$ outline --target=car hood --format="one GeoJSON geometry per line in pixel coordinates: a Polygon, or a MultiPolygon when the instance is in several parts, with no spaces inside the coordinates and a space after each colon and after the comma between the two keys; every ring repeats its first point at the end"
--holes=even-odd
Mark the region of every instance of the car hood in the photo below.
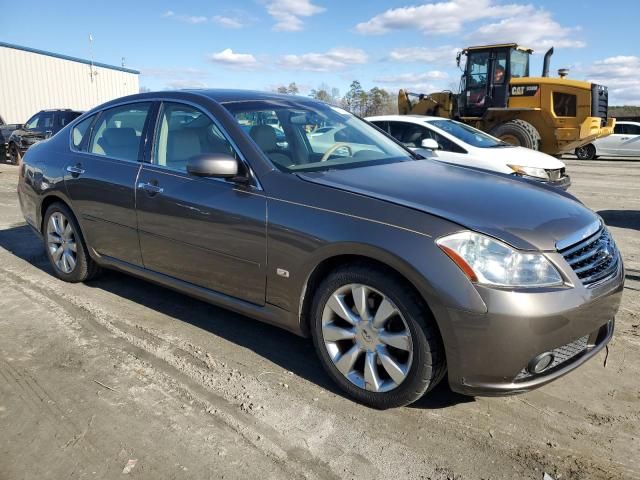
{"type": "Polygon", "coordinates": [[[542,152],[522,147],[500,147],[498,148],[474,149],[474,154],[485,157],[489,157],[496,162],[500,162],[506,164],[533,167],[547,169],[558,169],[565,168],[565,164],[556,158],[542,152]]]}
{"type": "Polygon", "coordinates": [[[364,195],[415,209],[447,219],[467,228],[498,238],[517,248],[525,250],[556,250],[555,244],[598,220],[598,216],[570,195],[552,188],[497,173],[490,173],[429,160],[420,160],[348,169],[298,173],[303,180],[364,195]]]}

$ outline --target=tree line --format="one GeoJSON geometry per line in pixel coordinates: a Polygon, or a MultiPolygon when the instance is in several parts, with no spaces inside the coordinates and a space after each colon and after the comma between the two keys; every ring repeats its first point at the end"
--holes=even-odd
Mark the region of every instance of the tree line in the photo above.
{"type": "MultiPolygon", "coordinates": [[[[372,88],[368,91],[364,89],[359,81],[354,80],[345,95],[341,96],[339,89],[330,87],[323,83],[317,88],[310,91],[309,95],[310,97],[342,108],[356,115],[363,117],[397,113],[397,97],[386,90],[377,86],[372,88]]],[[[299,94],[299,88],[294,81],[287,86],[281,86],[276,89],[278,93],[295,95],[299,94]]]]}

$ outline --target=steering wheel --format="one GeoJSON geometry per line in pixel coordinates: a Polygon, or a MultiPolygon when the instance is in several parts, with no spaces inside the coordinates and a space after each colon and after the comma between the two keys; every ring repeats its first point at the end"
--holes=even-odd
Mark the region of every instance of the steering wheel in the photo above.
{"type": "Polygon", "coordinates": [[[351,148],[349,144],[347,143],[342,142],[338,142],[332,146],[325,152],[320,161],[321,162],[328,160],[335,151],[341,148],[346,148],[349,152],[349,156],[353,156],[353,153],[351,148]]]}

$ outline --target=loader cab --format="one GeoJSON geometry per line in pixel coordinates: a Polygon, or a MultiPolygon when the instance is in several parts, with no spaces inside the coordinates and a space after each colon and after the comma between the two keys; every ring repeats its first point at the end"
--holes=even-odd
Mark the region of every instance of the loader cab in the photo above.
{"type": "Polygon", "coordinates": [[[524,77],[529,77],[529,58],[532,50],[520,47],[516,44],[504,44],[468,48],[459,53],[457,60],[459,66],[463,55],[467,58],[461,80],[460,95],[458,103],[458,117],[482,117],[488,108],[507,108],[509,82],[511,78],[524,77]]]}

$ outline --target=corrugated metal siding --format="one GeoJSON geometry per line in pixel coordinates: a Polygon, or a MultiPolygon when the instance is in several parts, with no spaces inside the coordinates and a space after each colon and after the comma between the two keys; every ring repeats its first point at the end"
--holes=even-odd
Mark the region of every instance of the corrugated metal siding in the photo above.
{"type": "Polygon", "coordinates": [[[0,116],[8,123],[23,123],[35,113],[43,109],[69,108],[76,110],[89,110],[95,106],[115,98],[139,92],[139,80],[137,74],[93,66],[93,71],[98,73],[92,79],[90,66],[82,63],[0,46],[0,116]]]}

